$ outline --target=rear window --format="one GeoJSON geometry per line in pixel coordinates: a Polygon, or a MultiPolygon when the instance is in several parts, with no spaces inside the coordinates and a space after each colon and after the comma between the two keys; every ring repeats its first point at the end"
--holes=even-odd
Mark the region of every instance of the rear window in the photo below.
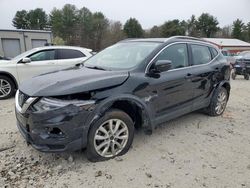
{"type": "Polygon", "coordinates": [[[85,55],[81,52],[77,50],[67,49],[59,49],[57,50],[58,52],[58,59],[71,59],[85,57],[85,55]]]}
{"type": "Polygon", "coordinates": [[[209,63],[212,59],[210,51],[208,47],[207,46],[199,45],[191,45],[191,49],[193,57],[193,60],[192,65],[197,65],[209,63]]]}

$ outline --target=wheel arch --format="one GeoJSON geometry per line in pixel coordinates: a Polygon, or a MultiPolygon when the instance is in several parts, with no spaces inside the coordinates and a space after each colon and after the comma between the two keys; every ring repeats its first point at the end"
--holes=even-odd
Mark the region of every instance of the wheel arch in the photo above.
{"type": "Polygon", "coordinates": [[[109,110],[113,108],[115,108],[123,111],[129,115],[134,122],[135,123],[135,127],[143,127],[147,129],[152,129],[152,121],[151,123],[152,118],[152,114],[150,110],[144,102],[139,98],[135,96],[131,95],[122,95],[115,97],[110,97],[100,103],[94,113],[94,114],[98,114],[98,115],[94,117],[91,123],[92,124],[93,123],[102,116],[109,110]]]}
{"type": "Polygon", "coordinates": [[[15,89],[18,89],[18,85],[17,81],[13,75],[9,73],[4,71],[0,71],[0,75],[8,77],[12,80],[15,85],[15,89]]]}

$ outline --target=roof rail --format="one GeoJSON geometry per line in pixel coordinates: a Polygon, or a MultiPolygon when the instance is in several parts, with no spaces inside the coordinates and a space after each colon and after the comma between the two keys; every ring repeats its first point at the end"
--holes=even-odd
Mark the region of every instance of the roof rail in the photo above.
{"type": "Polygon", "coordinates": [[[203,39],[199,38],[198,38],[187,36],[174,36],[169,38],[168,39],[168,40],[175,39],[184,39],[195,40],[204,42],[208,42],[203,39]]]}

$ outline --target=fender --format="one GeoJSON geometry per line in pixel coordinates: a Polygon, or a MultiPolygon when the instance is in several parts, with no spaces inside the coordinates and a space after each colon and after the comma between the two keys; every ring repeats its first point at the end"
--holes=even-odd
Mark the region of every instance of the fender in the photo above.
{"type": "Polygon", "coordinates": [[[229,95],[230,93],[231,88],[230,81],[228,80],[222,80],[220,83],[216,84],[214,88],[217,89],[223,87],[224,85],[227,90],[229,95]]]}
{"type": "Polygon", "coordinates": [[[14,82],[16,90],[17,88],[18,90],[18,83],[14,76],[13,75],[9,73],[4,71],[0,71],[0,75],[4,75],[9,76],[14,82]]]}
{"type": "Polygon", "coordinates": [[[153,114],[151,110],[143,100],[136,96],[129,94],[121,94],[123,95],[116,96],[112,96],[100,102],[96,107],[92,114],[96,114],[94,115],[96,116],[92,117],[86,121],[88,126],[89,126],[102,116],[115,102],[120,101],[126,101],[130,103],[134,104],[142,110],[143,120],[144,118],[145,123],[143,127],[144,127],[151,130],[153,128],[152,126],[152,122],[153,114]]]}

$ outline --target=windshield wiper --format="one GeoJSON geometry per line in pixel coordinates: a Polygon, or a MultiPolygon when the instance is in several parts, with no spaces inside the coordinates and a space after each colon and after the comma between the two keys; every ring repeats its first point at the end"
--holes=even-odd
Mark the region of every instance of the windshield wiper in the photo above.
{"type": "Polygon", "coordinates": [[[103,68],[104,67],[96,66],[84,66],[91,69],[103,70],[107,70],[103,68]]]}

